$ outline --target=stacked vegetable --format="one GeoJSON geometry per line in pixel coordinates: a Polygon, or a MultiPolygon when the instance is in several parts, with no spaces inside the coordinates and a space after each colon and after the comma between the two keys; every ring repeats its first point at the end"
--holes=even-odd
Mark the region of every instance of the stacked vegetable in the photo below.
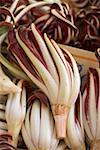
{"type": "Polygon", "coordinates": [[[89,50],[94,51],[98,48],[100,47],[100,7],[95,6],[91,6],[91,7],[86,9],[82,9],[77,13],[76,18],[76,24],[79,29],[78,40],[79,41],[76,41],[81,48],[89,50]]]}
{"type": "Polygon", "coordinates": [[[81,8],[93,6],[98,6],[99,8],[100,2],[99,0],[83,0],[85,1],[81,0],[83,1],[77,0],[71,0],[76,6],[77,7],[81,8]]]}
{"type": "MultiPolygon", "coordinates": [[[[79,149],[86,150],[85,142],[84,127],[85,127],[87,137],[87,143],[92,145],[91,147],[97,146],[100,140],[99,135],[99,103],[100,97],[99,93],[100,79],[100,69],[89,69],[92,70],[88,78],[86,87],[82,95],[80,91],[80,76],[77,64],[72,55],[64,48],[60,48],[56,42],[67,44],[68,43],[70,44],[74,42],[76,43],[77,35],[79,35],[78,30],[74,23],[76,19],[74,14],[67,4],[58,3],[54,4],[41,1],[37,2],[27,1],[20,1],[16,0],[13,2],[8,0],[7,6],[0,7],[0,47],[1,52],[0,57],[1,66],[0,69],[0,92],[1,96],[0,105],[0,149],[18,149],[24,147],[24,149],[28,148],[30,150],[57,150],[55,149],[63,150],[69,147],[70,149],[77,150],[79,149]],[[65,143],[63,145],[60,139],[64,139],[65,143]],[[93,119],[91,117],[92,110],[94,114],[93,119]],[[96,137],[96,126],[98,130],[98,134],[96,137]],[[95,107],[91,109],[93,103],[95,107]],[[95,119],[97,124],[92,121],[95,119]],[[93,98],[92,102],[89,101],[93,98]],[[93,94],[93,97],[90,95],[93,94]]],[[[77,20],[79,19],[77,14],[77,20]]]]}

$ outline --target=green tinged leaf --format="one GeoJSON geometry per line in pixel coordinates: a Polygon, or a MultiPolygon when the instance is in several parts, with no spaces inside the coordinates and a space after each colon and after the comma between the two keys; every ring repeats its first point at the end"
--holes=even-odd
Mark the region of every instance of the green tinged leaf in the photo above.
{"type": "Polygon", "coordinates": [[[0,36],[8,31],[9,27],[5,26],[1,26],[3,27],[0,27],[0,36]]]}

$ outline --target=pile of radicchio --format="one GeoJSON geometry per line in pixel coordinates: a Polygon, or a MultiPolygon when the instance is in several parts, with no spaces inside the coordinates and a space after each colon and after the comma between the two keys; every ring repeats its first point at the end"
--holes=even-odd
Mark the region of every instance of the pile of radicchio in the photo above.
{"type": "MultiPolygon", "coordinates": [[[[87,0],[83,1],[83,0],[79,2],[79,0],[72,0],[72,2],[76,4],[76,8],[80,6],[80,9],[77,10],[73,8],[70,8],[68,4],[66,3],[59,3],[61,2],[51,4],[51,3],[44,2],[44,4],[41,0],[39,8],[38,6],[33,7],[31,6],[28,11],[25,10],[27,5],[30,1],[26,0],[21,0],[17,5],[16,11],[13,12],[15,18],[16,27],[18,27],[21,25],[29,27],[32,22],[35,24],[40,31],[42,35],[47,32],[48,37],[54,39],[57,43],[64,44],[68,44],[68,45],[80,48],[87,50],[93,51],[97,50],[100,46],[100,6],[99,1],[95,0],[87,0]],[[24,12],[24,15],[22,15],[22,12],[24,12]]],[[[10,0],[5,3],[9,6],[11,2],[11,0],[10,0]]],[[[3,0],[1,4],[2,5],[4,5],[3,0]]],[[[35,5],[35,3],[34,3],[30,5],[35,5]]]]}
{"type": "Polygon", "coordinates": [[[74,44],[76,44],[77,47],[77,43],[79,47],[85,49],[89,50],[94,51],[98,48],[100,47],[100,7],[96,8],[98,7],[93,7],[93,6],[91,7],[90,8],[86,10],[87,9],[83,9],[78,12],[76,16],[76,25],[79,30],[79,31],[78,35],[77,40],[74,44]]]}

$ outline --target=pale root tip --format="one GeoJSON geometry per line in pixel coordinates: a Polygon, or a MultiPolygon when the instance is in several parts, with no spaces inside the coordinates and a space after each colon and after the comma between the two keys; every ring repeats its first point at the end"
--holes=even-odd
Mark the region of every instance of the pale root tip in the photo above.
{"type": "Polygon", "coordinates": [[[100,150],[100,140],[97,140],[92,142],[90,150],[100,150]]]}
{"type": "Polygon", "coordinates": [[[62,139],[66,137],[66,128],[67,116],[63,116],[62,114],[62,116],[58,115],[55,115],[54,117],[56,129],[57,134],[57,138],[62,139]]]}
{"type": "Polygon", "coordinates": [[[54,105],[50,106],[52,107],[53,116],[54,116],[56,131],[57,135],[57,138],[62,139],[66,137],[66,132],[67,122],[67,118],[69,110],[69,107],[65,105],[57,104],[58,105],[54,105]]]}

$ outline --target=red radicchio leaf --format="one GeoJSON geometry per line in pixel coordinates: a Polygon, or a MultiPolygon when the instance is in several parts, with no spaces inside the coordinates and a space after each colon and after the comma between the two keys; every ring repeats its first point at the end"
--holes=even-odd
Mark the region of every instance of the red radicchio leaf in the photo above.
{"type": "Polygon", "coordinates": [[[7,7],[0,7],[0,14],[3,14],[7,16],[7,15],[11,17],[14,23],[14,17],[12,13],[11,13],[7,7]]]}
{"type": "Polygon", "coordinates": [[[100,81],[99,76],[97,70],[92,68],[89,68],[89,71],[87,75],[87,83],[86,83],[84,91],[86,90],[87,91],[85,99],[85,104],[84,102],[85,106],[84,105],[85,109],[85,114],[88,121],[87,115],[88,117],[88,106],[89,108],[88,104],[89,106],[89,102],[90,88],[90,82],[91,82],[90,78],[90,74],[94,75],[93,76],[95,87],[95,95],[96,109],[98,107],[99,99],[99,94],[100,90],[99,79],[100,81]]]}
{"type": "Polygon", "coordinates": [[[21,48],[18,44],[17,42],[15,47],[15,44],[11,44],[9,47],[9,49],[12,53],[14,56],[14,54],[19,58],[21,62],[25,67],[33,76],[39,80],[41,79],[39,77],[38,79],[38,74],[36,73],[35,68],[33,68],[31,63],[29,59],[25,53],[24,52],[22,48],[21,50],[21,48]]]}
{"type": "Polygon", "coordinates": [[[75,120],[76,122],[80,120],[79,115],[80,117],[79,112],[80,114],[80,109],[79,105],[80,107],[81,96],[80,98],[81,94],[79,94],[77,100],[75,104],[75,109],[74,107],[75,111],[74,109],[75,115],[74,113],[75,117],[75,120]]]}
{"type": "Polygon", "coordinates": [[[12,4],[13,0],[0,0],[0,4],[1,6],[6,4],[8,6],[12,4]]]}
{"type": "Polygon", "coordinates": [[[27,56],[24,51],[20,46],[17,41],[15,37],[15,34],[13,30],[11,36],[9,39],[9,48],[8,49],[11,53],[13,56],[15,54],[20,60],[25,67],[26,69],[27,67],[27,69],[33,76],[39,80],[41,80],[41,78],[37,76],[39,75],[37,73],[35,69],[35,68],[32,67],[32,63],[31,62],[27,56]]]}
{"type": "Polygon", "coordinates": [[[34,55],[40,60],[42,64],[46,67],[46,64],[45,63],[41,52],[37,42],[36,41],[36,40],[33,34],[32,34],[32,30],[30,33],[27,29],[23,28],[25,29],[21,28],[19,28],[18,33],[21,39],[24,43],[25,44],[27,45],[30,50],[33,54],[34,55]],[[30,35],[29,37],[28,34],[29,32],[31,36],[32,35],[30,39],[30,35]],[[34,44],[35,42],[35,46],[34,44]]]}
{"type": "Polygon", "coordinates": [[[75,3],[76,7],[83,8],[89,6],[89,1],[91,0],[71,0],[75,3]]]}
{"type": "Polygon", "coordinates": [[[6,27],[12,28],[12,24],[8,22],[4,21],[1,21],[0,23],[0,27],[4,26],[8,26],[6,27]]]}
{"type": "Polygon", "coordinates": [[[32,8],[31,12],[32,18],[33,20],[37,19],[37,18],[42,16],[45,15],[45,12],[42,10],[38,8],[32,8]]]}
{"type": "Polygon", "coordinates": [[[28,0],[20,0],[17,5],[17,7],[24,4],[25,5],[27,5],[29,3],[28,0]]]}
{"type": "Polygon", "coordinates": [[[86,96],[84,106],[85,104],[84,108],[85,106],[85,113],[87,120],[88,118],[87,119],[88,116],[88,109],[89,105],[88,107],[89,103],[89,100],[88,102],[89,98],[89,91],[90,85],[89,87],[90,81],[89,73],[88,72],[87,79],[86,89],[83,90],[86,90],[87,94],[86,96]]]}
{"type": "Polygon", "coordinates": [[[100,47],[100,8],[94,7],[90,7],[90,8],[86,10],[85,9],[81,10],[78,14],[77,12],[76,19],[77,26],[79,29],[79,33],[77,39],[82,46],[83,49],[87,49],[93,51],[94,51],[98,48],[100,47]]]}
{"type": "Polygon", "coordinates": [[[48,105],[48,99],[46,95],[40,90],[35,90],[29,98],[28,98],[27,102],[28,108],[34,101],[35,100],[40,100],[38,101],[45,103],[43,104],[48,105]]]}
{"type": "Polygon", "coordinates": [[[96,109],[98,107],[99,97],[100,88],[99,81],[99,77],[98,73],[95,69],[91,68],[89,68],[90,71],[93,75],[95,86],[95,93],[96,105],[96,109]]]}
{"type": "Polygon", "coordinates": [[[57,42],[61,43],[65,43],[65,44],[70,42],[72,39],[72,30],[75,34],[74,35],[78,34],[77,33],[77,29],[74,24],[74,15],[67,5],[68,4],[63,4],[55,3],[57,4],[52,4],[50,8],[50,11],[49,11],[42,15],[37,18],[35,22],[36,26],[43,32],[41,33],[47,33],[48,36],[53,39],[57,42]],[[53,12],[55,11],[56,13],[53,12]]]}
{"type": "Polygon", "coordinates": [[[4,133],[0,134],[0,149],[5,150],[16,150],[16,148],[11,144],[12,138],[12,136],[8,133],[4,133]]]}

